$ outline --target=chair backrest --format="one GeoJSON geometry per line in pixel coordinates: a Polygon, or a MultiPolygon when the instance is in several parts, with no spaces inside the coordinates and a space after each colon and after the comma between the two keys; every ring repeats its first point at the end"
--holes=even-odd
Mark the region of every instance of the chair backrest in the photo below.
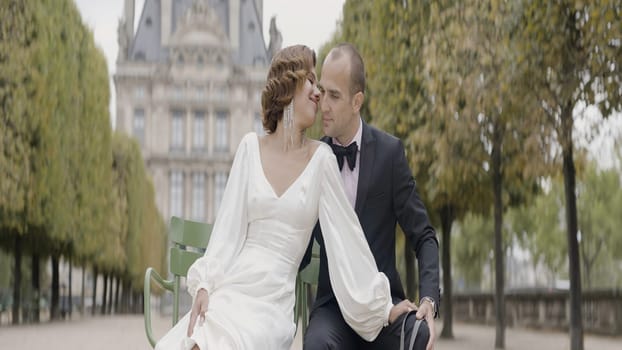
{"type": "Polygon", "coordinates": [[[318,283],[319,269],[319,263],[320,257],[319,259],[320,249],[318,243],[314,241],[312,248],[312,252],[311,259],[308,265],[303,270],[299,272],[299,276],[302,282],[306,284],[312,285],[316,285],[318,283]]]}
{"type": "Polygon", "coordinates": [[[318,282],[320,254],[320,249],[318,244],[315,241],[312,248],[312,254],[309,264],[301,271],[299,271],[296,283],[296,301],[294,311],[295,321],[298,326],[298,320],[302,320],[302,334],[304,335],[308,326],[309,310],[314,301],[314,297],[311,295],[312,291],[311,290],[318,282]]]}
{"type": "Polygon", "coordinates": [[[173,276],[173,280],[166,280],[159,275],[153,268],[149,267],[145,272],[144,291],[144,311],[145,329],[148,340],[151,345],[155,347],[156,341],[153,335],[151,324],[151,284],[152,280],[161,287],[173,293],[173,305],[172,324],[173,326],[178,322],[179,316],[180,282],[182,277],[186,277],[189,267],[193,264],[195,260],[203,256],[211,235],[212,225],[183,219],[173,216],[170,223],[169,234],[172,244],[169,257],[170,262],[169,267],[173,276]]]}
{"type": "Polygon", "coordinates": [[[170,250],[170,270],[173,275],[185,277],[189,268],[195,260],[203,256],[211,234],[212,224],[197,222],[183,219],[173,216],[170,225],[170,236],[172,243],[170,250]]]}

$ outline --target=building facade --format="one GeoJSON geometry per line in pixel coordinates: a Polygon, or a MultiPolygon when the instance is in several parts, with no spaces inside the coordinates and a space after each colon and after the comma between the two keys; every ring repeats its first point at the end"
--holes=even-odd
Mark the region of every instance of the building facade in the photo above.
{"type": "Polygon", "coordinates": [[[245,133],[252,131],[262,133],[260,99],[272,53],[280,47],[280,39],[268,50],[262,32],[262,0],[145,0],[136,31],[134,31],[134,0],[125,0],[124,18],[118,23],[119,51],[114,79],[116,94],[116,128],[136,138],[140,145],[146,166],[154,182],[157,205],[165,220],[173,215],[200,221],[213,222],[220,203],[237,145],[245,133]]]}

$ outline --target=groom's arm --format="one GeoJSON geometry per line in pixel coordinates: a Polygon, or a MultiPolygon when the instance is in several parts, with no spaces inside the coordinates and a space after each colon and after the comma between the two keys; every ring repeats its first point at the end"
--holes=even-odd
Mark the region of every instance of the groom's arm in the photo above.
{"type": "Polygon", "coordinates": [[[431,224],[425,207],[417,191],[416,184],[406,158],[402,142],[400,141],[395,146],[393,153],[393,205],[398,222],[415,252],[417,257],[419,269],[420,298],[427,297],[432,298],[438,307],[440,300],[439,277],[439,246],[435,231],[431,224]]]}

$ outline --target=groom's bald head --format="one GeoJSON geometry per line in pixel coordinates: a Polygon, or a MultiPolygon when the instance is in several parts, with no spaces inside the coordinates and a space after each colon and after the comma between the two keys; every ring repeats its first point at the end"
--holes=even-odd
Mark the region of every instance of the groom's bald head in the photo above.
{"type": "Polygon", "coordinates": [[[365,70],[363,61],[361,56],[357,49],[351,43],[341,43],[336,46],[330,51],[325,60],[325,63],[332,60],[338,60],[344,58],[348,60],[349,71],[350,75],[349,84],[349,88],[350,96],[352,96],[359,92],[364,94],[365,90],[365,70]]]}

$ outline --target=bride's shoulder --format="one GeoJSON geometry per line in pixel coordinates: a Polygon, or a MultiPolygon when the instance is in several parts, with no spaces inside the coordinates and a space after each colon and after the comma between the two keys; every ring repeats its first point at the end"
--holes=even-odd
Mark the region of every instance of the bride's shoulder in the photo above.
{"type": "Polygon", "coordinates": [[[259,138],[261,138],[254,132],[248,132],[243,136],[241,141],[240,144],[241,146],[242,144],[247,145],[257,143],[259,142],[259,138]]]}
{"type": "Polygon", "coordinates": [[[311,148],[311,154],[318,153],[324,153],[324,155],[327,151],[330,153],[332,153],[329,146],[325,143],[321,141],[317,140],[311,140],[310,146],[311,148]]]}

